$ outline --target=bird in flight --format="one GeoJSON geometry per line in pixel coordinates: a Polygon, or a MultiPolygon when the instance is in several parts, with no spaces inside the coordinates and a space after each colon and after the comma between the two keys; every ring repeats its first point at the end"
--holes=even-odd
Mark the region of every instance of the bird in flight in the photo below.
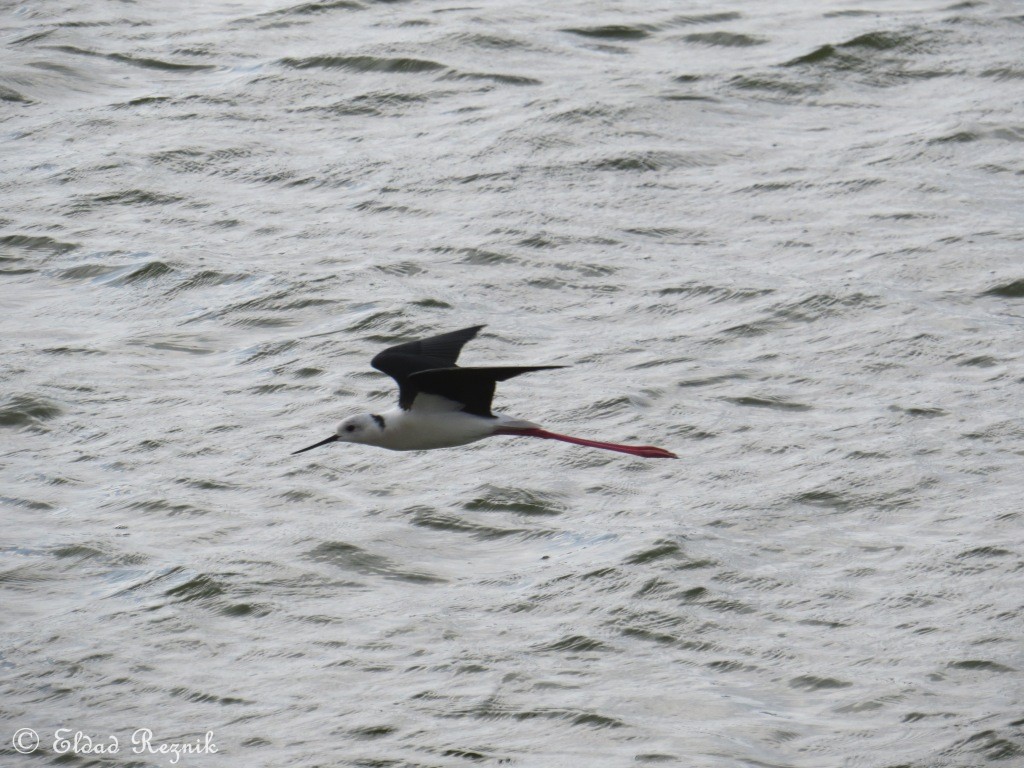
{"type": "Polygon", "coordinates": [[[674,454],[658,447],[625,445],[586,439],[550,432],[531,422],[490,411],[496,383],[525,373],[561,368],[565,366],[492,367],[458,367],[456,362],[463,346],[485,326],[480,325],[390,347],[379,353],[371,361],[371,366],[395,379],[399,390],[398,407],[380,414],[360,414],[345,419],[330,437],[293,453],[297,454],[334,442],[360,443],[398,451],[421,450],[459,446],[497,435],[549,439],[646,458],[679,458],[674,454]]]}

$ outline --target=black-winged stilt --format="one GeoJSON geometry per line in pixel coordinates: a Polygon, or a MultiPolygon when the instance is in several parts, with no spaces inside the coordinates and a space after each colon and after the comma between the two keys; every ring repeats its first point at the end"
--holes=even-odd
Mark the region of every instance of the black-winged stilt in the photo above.
{"type": "Polygon", "coordinates": [[[495,367],[459,367],[455,364],[463,346],[485,326],[480,325],[388,348],[374,357],[370,365],[395,379],[399,388],[399,407],[381,414],[363,414],[350,417],[340,424],[335,434],[311,446],[295,451],[293,455],[333,442],[347,442],[371,445],[393,450],[420,450],[458,446],[496,435],[507,435],[550,439],[647,458],[678,458],[675,454],[657,447],[624,445],[578,438],[546,431],[533,423],[490,411],[496,383],[524,373],[561,368],[565,366],[495,367]]]}

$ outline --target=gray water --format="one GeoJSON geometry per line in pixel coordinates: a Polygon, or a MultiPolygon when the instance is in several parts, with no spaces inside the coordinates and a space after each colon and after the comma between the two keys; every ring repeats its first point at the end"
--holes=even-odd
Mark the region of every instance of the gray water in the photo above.
{"type": "Polygon", "coordinates": [[[173,754],[133,753],[132,734],[148,727],[156,745],[215,743],[176,764],[212,766],[959,766],[1024,765],[1022,686],[1024,212],[1024,11],[1016,1],[484,3],[253,0],[180,3],[42,0],[4,5],[0,29],[2,356],[0,497],[0,751],[5,765],[165,766],[173,754]],[[326,437],[345,414],[391,407],[394,385],[367,364],[384,345],[479,323],[489,324],[461,363],[571,366],[502,383],[496,408],[564,433],[668,447],[680,461],[652,461],[546,441],[498,438],[455,449],[405,454],[343,444],[292,457],[289,452],[326,437]],[[14,733],[34,729],[40,746],[22,758],[14,733]]]}

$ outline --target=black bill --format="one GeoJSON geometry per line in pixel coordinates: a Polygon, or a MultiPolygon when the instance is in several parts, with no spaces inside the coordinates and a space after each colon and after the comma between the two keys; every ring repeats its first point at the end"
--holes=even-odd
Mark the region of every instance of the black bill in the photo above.
{"type": "Polygon", "coordinates": [[[321,446],[338,440],[338,435],[332,435],[326,439],[321,441],[302,449],[295,451],[291,455],[299,454],[321,446]]]}

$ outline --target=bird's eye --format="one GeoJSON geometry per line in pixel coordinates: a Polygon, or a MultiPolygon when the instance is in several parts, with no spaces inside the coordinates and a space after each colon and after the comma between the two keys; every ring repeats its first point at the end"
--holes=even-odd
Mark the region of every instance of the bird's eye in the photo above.
{"type": "Polygon", "coordinates": [[[345,426],[345,431],[350,433],[355,431],[356,429],[355,425],[349,425],[345,426]]]}

